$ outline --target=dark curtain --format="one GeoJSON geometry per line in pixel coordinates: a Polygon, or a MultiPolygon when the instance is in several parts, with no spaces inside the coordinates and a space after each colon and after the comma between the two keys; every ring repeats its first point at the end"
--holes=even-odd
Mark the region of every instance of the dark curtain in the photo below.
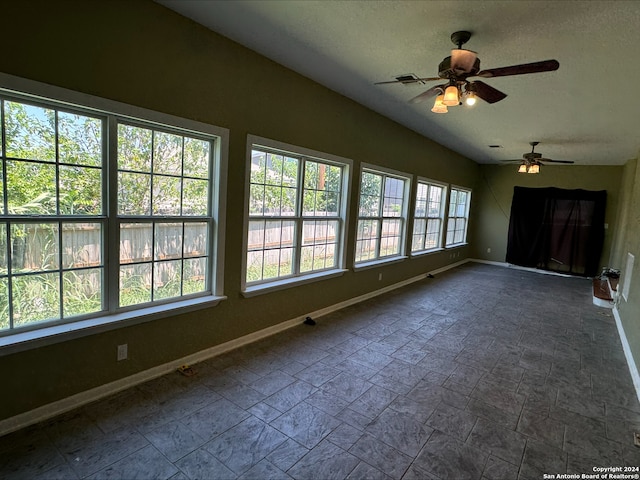
{"type": "Polygon", "coordinates": [[[606,201],[606,191],[569,190],[552,187],[544,188],[529,188],[515,186],[514,191],[509,228],[506,261],[511,264],[586,276],[595,276],[598,272],[599,263],[604,239],[604,224],[606,201]]]}

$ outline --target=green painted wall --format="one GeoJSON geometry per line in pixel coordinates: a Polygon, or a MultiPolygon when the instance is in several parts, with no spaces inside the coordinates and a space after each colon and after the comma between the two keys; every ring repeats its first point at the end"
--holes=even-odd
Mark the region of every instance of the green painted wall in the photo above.
{"type": "Polygon", "coordinates": [[[622,189],[621,194],[623,201],[619,207],[620,223],[619,234],[617,231],[615,246],[611,258],[611,265],[621,270],[621,281],[619,289],[620,294],[626,278],[631,274],[631,282],[627,299],[621,296],[617,308],[637,369],[640,370],[640,168],[638,168],[638,160],[634,160],[627,163],[624,168],[622,189]],[[633,272],[626,271],[628,252],[635,256],[633,272]]]}
{"type": "MultiPolygon", "coordinates": [[[[380,288],[468,257],[469,247],[459,248],[460,258],[450,259],[449,252],[428,255],[383,267],[356,272],[351,271],[338,278],[247,299],[240,296],[242,230],[246,137],[248,133],[353,159],[356,173],[362,161],[463,186],[474,187],[478,181],[479,165],[419,135],[150,1],[5,2],[2,7],[3,31],[2,72],[207,123],[230,129],[225,270],[225,293],[229,298],[216,307],[0,357],[0,376],[4,382],[0,399],[0,420],[86,390],[380,288]],[[116,345],[128,342],[130,360],[116,363],[116,345]],[[379,272],[384,272],[383,281],[378,281],[379,272]]],[[[352,212],[357,204],[357,179],[354,175],[351,186],[352,212]]],[[[351,246],[355,235],[355,217],[352,213],[347,229],[351,246]]],[[[353,250],[347,249],[347,266],[353,265],[353,250]]],[[[471,226],[477,208],[472,206],[471,226]]]]}
{"type": "Polygon", "coordinates": [[[581,166],[577,165],[567,166],[542,166],[540,174],[533,175],[517,173],[517,165],[481,165],[481,177],[474,192],[474,205],[477,209],[473,229],[473,248],[471,252],[472,257],[487,260],[501,262],[505,262],[510,212],[514,186],[520,186],[536,188],[547,187],[556,187],[568,189],[607,190],[607,205],[605,219],[608,226],[600,262],[602,266],[608,266],[617,225],[618,209],[620,198],[620,187],[624,166],[581,166]],[[489,247],[491,252],[486,252],[489,247]]]}

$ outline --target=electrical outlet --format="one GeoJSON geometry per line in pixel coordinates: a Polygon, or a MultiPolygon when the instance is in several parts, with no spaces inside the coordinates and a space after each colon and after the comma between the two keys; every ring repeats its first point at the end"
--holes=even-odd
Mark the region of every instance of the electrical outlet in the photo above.
{"type": "Polygon", "coordinates": [[[381,273],[379,273],[378,278],[379,281],[381,281],[383,277],[383,274],[381,273]]]}
{"type": "Polygon", "coordinates": [[[128,344],[117,345],[117,361],[127,360],[128,356],[128,344]]]}
{"type": "Polygon", "coordinates": [[[487,253],[491,253],[491,249],[489,246],[487,249],[487,253]]]}
{"type": "Polygon", "coordinates": [[[636,432],[634,432],[634,444],[636,447],[640,447],[640,433],[636,432]]]}

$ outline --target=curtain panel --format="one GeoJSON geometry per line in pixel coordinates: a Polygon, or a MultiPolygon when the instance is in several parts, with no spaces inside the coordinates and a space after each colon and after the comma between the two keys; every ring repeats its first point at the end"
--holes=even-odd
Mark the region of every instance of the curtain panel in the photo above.
{"type": "Polygon", "coordinates": [[[597,276],[604,238],[604,225],[606,201],[606,191],[570,190],[552,187],[542,188],[531,188],[515,186],[510,217],[506,262],[517,265],[585,276],[597,276]]]}

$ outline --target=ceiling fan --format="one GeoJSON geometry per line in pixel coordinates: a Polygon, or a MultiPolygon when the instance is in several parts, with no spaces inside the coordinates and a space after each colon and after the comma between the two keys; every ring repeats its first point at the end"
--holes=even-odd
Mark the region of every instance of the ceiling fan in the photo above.
{"type": "Polygon", "coordinates": [[[458,31],[451,34],[451,41],[459,48],[451,50],[451,56],[446,57],[439,65],[438,77],[419,78],[414,75],[405,75],[399,76],[393,81],[376,82],[377,85],[399,83],[403,84],[422,83],[439,80],[446,80],[446,83],[434,86],[410,100],[411,103],[418,103],[434,96],[437,97],[432,111],[436,113],[447,113],[447,107],[459,105],[463,99],[467,105],[473,105],[478,97],[491,104],[504,99],[508,95],[479,80],[468,80],[472,77],[491,78],[496,77],[537,73],[556,70],[560,67],[558,60],[548,60],[530,63],[490,69],[480,70],[480,60],[475,52],[461,48],[471,38],[471,32],[465,31],[458,31]]]}
{"type": "Polygon", "coordinates": [[[502,162],[521,162],[518,172],[521,173],[540,173],[540,166],[546,163],[574,164],[574,161],[562,160],[554,160],[542,157],[542,154],[534,152],[535,147],[541,142],[533,141],[528,143],[532,146],[532,151],[524,154],[522,159],[506,160],[502,160],[502,162]]]}

